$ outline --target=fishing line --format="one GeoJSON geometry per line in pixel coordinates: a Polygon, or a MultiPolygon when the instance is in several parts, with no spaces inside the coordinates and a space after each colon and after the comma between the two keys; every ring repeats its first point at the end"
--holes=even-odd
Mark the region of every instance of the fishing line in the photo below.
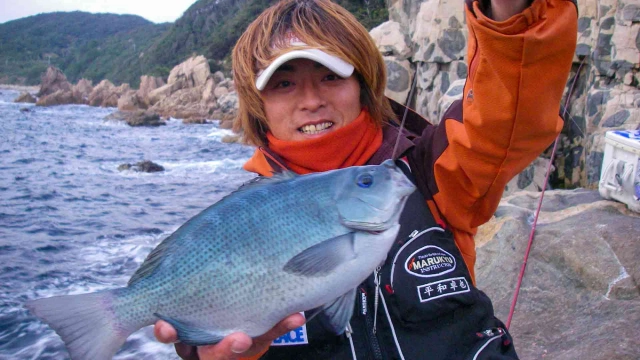
{"type": "MultiPolygon", "coordinates": [[[[509,329],[514,312],[526,268],[527,263],[532,246],[538,219],[542,204],[546,188],[550,175],[553,161],[557,148],[560,137],[559,133],[555,140],[552,152],[550,158],[545,179],[531,229],[528,243],[524,258],[518,278],[507,321],[506,322],[506,328],[509,329]]],[[[568,112],[569,108],[569,103],[582,68],[585,58],[583,58],[577,71],[567,96],[563,110],[562,117],[564,118],[568,112]]]]}
{"type": "Polygon", "coordinates": [[[416,85],[418,69],[417,68],[414,74],[412,83],[410,91],[407,98],[405,102],[405,108],[402,120],[399,128],[397,137],[392,154],[392,160],[396,161],[399,154],[396,154],[399,144],[408,111],[408,105],[410,100],[412,99],[414,90],[416,85]]]}

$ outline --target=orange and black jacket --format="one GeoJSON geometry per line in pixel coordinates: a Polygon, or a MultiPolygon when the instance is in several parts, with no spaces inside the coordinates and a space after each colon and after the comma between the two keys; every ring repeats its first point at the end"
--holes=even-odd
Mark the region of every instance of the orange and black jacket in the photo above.
{"type": "MultiPolygon", "coordinates": [[[[453,103],[436,127],[412,112],[408,112],[405,134],[402,138],[401,150],[421,195],[419,201],[408,202],[405,211],[413,214],[401,217],[402,233],[380,273],[382,286],[375,286],[373,276],[359,287],[352,321],[353,333],[348,336],[331,336],[309,321],[303,335],[306,345],[272,346],[263,359],[309,358],[356,359],[413,359],[516,358],[511,339],[500,321],[495,318],[490,300],[474,286],[475,245],[473,239],[478,227],[490,219],[497,207],[507,182],[529,165],[552,142],[562,128],[563,122],[559,115],[560,103],[576,46],[577,17],[575,0],[535,0],[525,11],[503,22],[495,22],[485,15],[490,11],[478,1],[466,0],[469,69],[462,99],[453,103]],[[376,332],[372,330],[373,313],[377,318],[376,332]]],[[[384,142],[368,163],[375,164],[391,157],[398,126],[390,125],[384,129],[384,142]]],[[[405,110],[400,104],[393,104],[400,122],[405,110]]]]}

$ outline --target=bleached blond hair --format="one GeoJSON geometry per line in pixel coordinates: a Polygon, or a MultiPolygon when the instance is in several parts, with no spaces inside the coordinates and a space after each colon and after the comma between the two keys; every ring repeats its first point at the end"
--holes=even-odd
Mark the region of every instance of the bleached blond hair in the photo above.
{"type": "Polygon", "coordinates": [[[232,64],[234,81],[239,100],[239,111],[234,123],[234,130],[243,132],[244,142],[257,146],[267,146],[266,134],[268,125],[260,94],[255,85],[257,73],[268,66],[275,58],[296,48],[290,46],[290,39],[295,38],[313,48],[317,48],[339,57],[353,65],[355,69],[354,73],[360,83],[361,91],[360,99],[362,106],[368,110],[374,122],[380,126],[395,116],[384,93],[386,85],[386,69],[384,61],[373,40],[367,31],[352,14],[340,6],[327,0],[282,0],[264,11],[249,26],[237,42],[232,53],[232,64]]]}

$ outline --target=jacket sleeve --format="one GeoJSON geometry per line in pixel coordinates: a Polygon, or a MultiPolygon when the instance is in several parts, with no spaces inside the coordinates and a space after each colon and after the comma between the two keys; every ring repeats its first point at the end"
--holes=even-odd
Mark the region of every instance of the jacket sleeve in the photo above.
{"type": "Polygon", "coordinates": [[[478,2],[467,1],[466,16],[469,33],[468,46],[469,71],[462,99],[451,106],[438,126],[427,128],[416,144],[416,158],[421,163],[423,179],[439,211],[448,223],[457,230],[474,234],[478,226],[489,220],[497,207],[507,182],[525,168],[552,142],[562,128],[563,122],[559,115],[560,103],[571,65],[577,37],[577,7],[570,0],[535,0],[529,8],[505,21],[497,22],[483,15],[478,2]]]}

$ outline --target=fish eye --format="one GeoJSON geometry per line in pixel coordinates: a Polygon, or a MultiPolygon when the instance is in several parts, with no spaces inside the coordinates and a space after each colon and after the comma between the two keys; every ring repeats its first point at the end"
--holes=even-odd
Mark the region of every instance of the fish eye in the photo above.
{"type": "Polygon", "coordinates": [[[356,182],[359,187],[364,188],[369,188],[373,183],[373,177],[372,175],[367,173],[368,174],[362,174],[357,177],[356,182]]]}

